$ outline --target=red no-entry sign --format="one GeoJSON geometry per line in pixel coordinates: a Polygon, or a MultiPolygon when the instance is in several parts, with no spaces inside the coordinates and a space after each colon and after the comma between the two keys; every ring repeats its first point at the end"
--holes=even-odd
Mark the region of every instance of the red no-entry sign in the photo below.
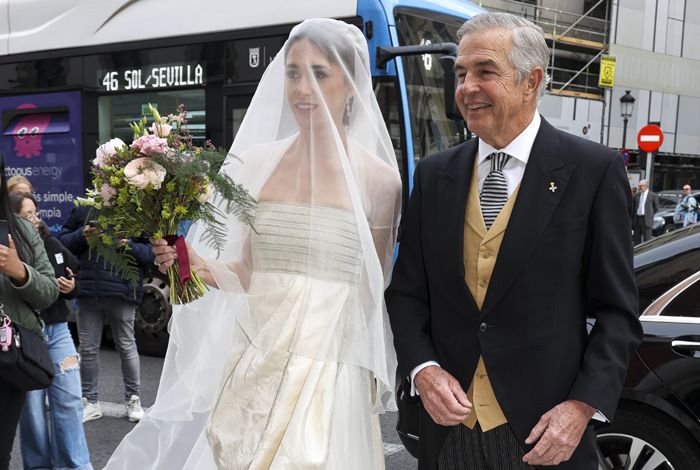
{"type": "Polygon", "coordinates": [[[652,124],[648,124],[639,130],[637,137],[638,146],[641,151],[648,152],[653,152],[659,149],[663,142],[663,133],[660,127],[652,124]]]}

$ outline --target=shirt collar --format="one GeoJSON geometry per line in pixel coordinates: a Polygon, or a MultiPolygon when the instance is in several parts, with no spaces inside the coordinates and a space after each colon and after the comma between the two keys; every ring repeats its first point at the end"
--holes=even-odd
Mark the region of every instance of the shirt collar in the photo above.
{"type": "Polygon", "coordinates": [[[484,162],[488,156],[495,152],[504,152],[510,155],[524,164],[527,164],[531,151],[541,123],[541,119],[539,113],[535,111],[533,118],[529,125],[513,140],[508,145],[502,149],[497,149],[479,138],[478,153],[478,165],[484,162]]]}

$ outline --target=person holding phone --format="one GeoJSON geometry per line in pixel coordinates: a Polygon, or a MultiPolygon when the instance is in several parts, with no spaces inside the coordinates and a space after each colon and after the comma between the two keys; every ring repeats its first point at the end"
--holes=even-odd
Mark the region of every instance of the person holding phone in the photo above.
{"type": "Polygon", "coordinates": [[[102,412],[98,399],[98,386],[100,363],[99,352],[105,320],[109,322],[116,348],[120,355],[124,386],[124,398],[127,417],[131,422],[138,422],[144,414],[139,398],[140,376],[140,363],[136,345],[134,325],[137,305],[141,303],[143,295],[143,279],[146,269],[152,266],[155,258],[148,243],[141,243],[134,239],[118,241],[118,246],[128,244],[139,267],[140,279],[135,287],[114,272],[112,268],[89,249],[87,239],[91,233],[97,230],[93,221],[98,214],[90,212],[86,206],[74,207],[56,238],[79,259],[82,267],[78,277],[80,288],[77,296],[78,306],[77,325],[78,329],[83,401],[83,422],[101,418],[102,412]]]}
{"type": "MultiPolygon", "coordinates": [[[[42,328],[34,312],[48,307],[56,301],[59,293],[58,285],[54,278],[52,268],[40,237],[29,222],[14,215],[10,208],[5,175],[4,162],[0,154],[0,297],[4,313],[9,317],[11,322],[22,325],[43,337],[42,328]]],[[[8,470],[17,425],[26,396],[26,392],[17,389],[0,378],[0,416],[2,420],[0,426],[0,470],[8,470]]]]}
{"type": "Polygon", "coordinates": [[[80,371],[80,360],[67,323],[68,309],[65,301],[76,297],[78,289],[74,274],[78,272],[80,265],[75,256],[56,239],[38,217],[37,202],[30,193],[12,193],[10,197],[10,205],[13,212],[32,223],[41,237],[59,287],[60,294],[58,300],[39,313],[45,324],[44,333],[48,341],[49,353],[57,373],[49,389],[28,392],[20,420],[20,446],[23,460],[26,468],[56,468],[92,470],[88,448],[82,424],[83,412],[80,371]],[[45,413],[45,403],[48,396],[50,421],[45,413]]]}

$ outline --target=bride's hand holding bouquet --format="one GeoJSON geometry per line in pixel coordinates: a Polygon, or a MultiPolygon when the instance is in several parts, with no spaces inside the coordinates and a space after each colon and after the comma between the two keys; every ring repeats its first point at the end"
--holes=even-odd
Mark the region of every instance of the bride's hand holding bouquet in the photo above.
{"type": "Polygon", "coordinates": [[[167,272],[170,282],[170,299],[172,304],[188,303],[202,296],[212,281],[200,258],[193,253],[191,263],[184,237],[176,235],[181,222],[188,220],[200,220],[208,226],[207,237],[211,245],[218,249],[223,247],[225,234],[223,220],[227,219],[222,211],[234,214],[244,223],[251,224],[255,202],[245,189],[235,184],[229,176],[219,170],[227,157],[209,142],[203,147],[195,146],[186,125],[186,114],[182,105],[178,109],[178,114],[161,117],[157,110],[149,105],[153,123],[147,128],[147,117],[130,125],[135,134],[130,146],[119,139],[113,139],[98,148],[93,163],[93,188],[86,191],[87,197],[78,199],[77,204],[93,208],[88,218],[96,221],[96,229],[88,237],[89,247],[110,264],[115,272],[132,283],[138,282],[138,269],[128,245],[117,242],[133,237],[148,237],[154,245],[161,271],[167,272]]]}
{"type": "MultiPolygon", "coordinates": [[[[179,261],[178,250],[164,239],[155,239],[151,238],[151,242],[155,256],[155,264],[162,273],[168,273],[169,269],[179,261]]],[[[216,281],[202,258],[194,251],[189,244],[185,241],[189,263],[192,269],[207,286],[217,287],[216,281]]]]}

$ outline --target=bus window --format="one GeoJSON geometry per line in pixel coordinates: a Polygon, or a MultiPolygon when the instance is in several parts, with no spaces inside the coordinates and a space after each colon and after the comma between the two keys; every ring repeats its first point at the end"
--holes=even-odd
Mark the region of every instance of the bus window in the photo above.
{"type": "MultiPolygon", "coordinates": [[[[393,147],[397,160],[397,164],[403,179],[406,172],[404,158],[403,143],[404,139],[400,107],[399,104],[400,100],[396,77],[374,77],[374,91],[383,117],[391,138],[393,147]]],[[[403,187],[408,187],[405,183],[403,187]]]]}
{"type": "MultiPolygon", "coordinates": [[[[444,74],[438,60],[439,55],[426,54],[421,56],[407,56],[402,58],[403,62],[413,138],[414,157],[416,161],[428,155],[448,148],[459,143],[463,122],[456,123],[446,117],[444,105],[444,74]]],[[[456,32],[463,23],[462,19],[425,12],[402,10],[396,14],[396,26],[400,46],[448,42],[456,42],[456,32]]]]}
{"type": "Polygon", "coordinates": [[[227,150],[230,148],[237,133],[241,126],[246,113],[252,99],[252,93],[248,94],[234,95],[225,95],[225,115],[226,123],[224,136],[225,140],[222,144],[227,150]]]}
{"type": "Polygon", "coordinates": [[[138,120],[143,116],[150,116],[146,106],[150,103],[155,106],[162,115],[174,114],[179,104],[184,104],[188,117],[188,128],[193,137],[194,145],[203,146],[206,139],[205,116],[205,89],[183,90],[105,95],[98,98],[99,126],[99,142],[103,143],[113,138],[119,138],[125,142],[131,142],[133,138],[133,133],[128,124],[138,120]]]}

